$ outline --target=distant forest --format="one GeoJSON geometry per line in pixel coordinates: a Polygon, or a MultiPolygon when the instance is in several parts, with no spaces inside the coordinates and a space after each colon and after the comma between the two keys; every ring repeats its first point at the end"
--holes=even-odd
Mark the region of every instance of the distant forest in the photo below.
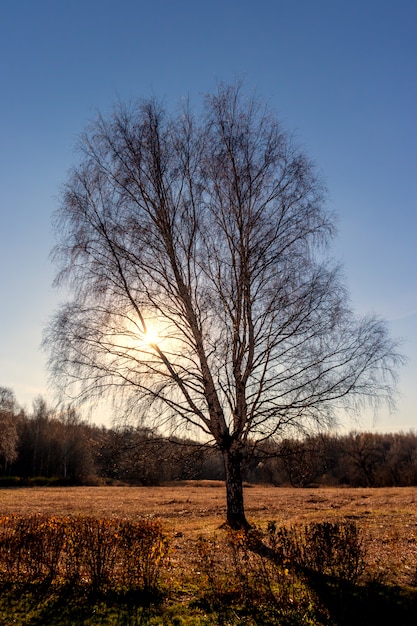
{"type": "MultiPolygon", "coordinates": [[[[95,425],[83,420],[74,408],[57,411],[50,408],[42,398],[37,399],[30,414],[19,408],[12,390],[0,386],[0,486],[48,484],[112,484],[157,485],[172,481],[191,480],[224,480],[222,456],[214,446],[179,437],[161,437],[156,431],[139,426],[107,427],[95,425]]],[[[249,447],[246,457],[244,477],[247,482],[299,487],[343,485],[362,487],[405,486],[417,485],[417,436],[415,432],[388,434],[352,432],[344,435],[325,434],[263,442],[249,447]]]]}

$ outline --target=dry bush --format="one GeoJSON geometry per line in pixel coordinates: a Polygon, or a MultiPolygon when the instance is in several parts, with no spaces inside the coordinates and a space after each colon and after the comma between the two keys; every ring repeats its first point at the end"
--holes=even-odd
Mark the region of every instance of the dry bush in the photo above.
{"type": "Polygon", "coordinates": [[[159,522],[143,520],[132,522],[121,519],[86,517],[51,517],[40,515],[25,516],[16,515],[0,518],[0,570],[4,582],[32,582],[79,583],[87,586],[95,592],[111,588],[140,589],[147,592],[156,590],[162,565],[168,549],[167,539],[159,522]]]}
{"type": "Polygon", "coordinates": [[[327,623],[328,616],[302,574],[288,563],[282,563],[268,555],[257,550],[264,537],[260,531],[254,530],[248,534],[244,531],[229,531],[226,542],[200,538],[198,548],[201,569],[205,580],[202,603],[208,605],[220,615],[233,611],[238,612],[243,616],[257,617],[255,623],[276,623],[295,626],[300,625],[320,626],[327,623]]]}
{"type": "Polygon", "coordinates": [[[337,522],[317,522],[304,525],[277,528],[275,522],[269,522],[268,527],[268,538],[269,544],[282,563],[291,563],[301,568],[352,582],[357,580],[365,570],[366,556],[360,529],[353,521],[341,521],[337,522]]]}
{"type": "Polygon", "coordinates": [[[352,582],[356,581],[365,569],[365,557],[360,531],[353,521],[330,522],[279,528],[271,521],[266,532],[256,528],[249,531],[228,531],[226,540],[200,538],[198,544],[201,570],[205,580],[203,600],[218,612],[226,611],[226,606],[250,616],[255,606],[257,612],[262,611],[262,619],[267,623],[294,624],[328,624],[328,613],[321,605],[310,583],[311,574],[336,577],[340,580],[352,582]]]}
{"type": "Polygon", "coordinates": [[[168,544],[167,538],[164,534],[160,522],[156,521],[146,523],[124,520],[119,524],[118,535],[118,545],[122,557],[123,567],[121,571],[123,585],[129,589],[138,589],[151,590],[156,588],[161,567],[164,563],[167,552],[168,544]]]}
{"type": "Polygon", "coordinates": [[[13,516],[0,518],[0,566],[3,578],[10,581],[30,580],[35,581],[51,580],[57,575],[59,562],[64,542],[64,528],[61,522],[55,518],[47,518],[40,515],[27,517],[15,515],[13,516]]]}

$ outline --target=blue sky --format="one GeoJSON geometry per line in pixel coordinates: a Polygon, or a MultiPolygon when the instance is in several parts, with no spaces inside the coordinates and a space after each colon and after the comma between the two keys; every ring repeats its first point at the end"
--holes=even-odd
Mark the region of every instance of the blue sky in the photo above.
{"type": "Polygon", "coordinates": [[[72,0],[3,0],[0,4],[0,294],[0,386],[12,387],[19,402],[29,408],[37,394],[53,399],[47,385],[46,358],[40,347],[42,330],[62,296],[51,288],[54,272],[48,256],[54,241],[50,220],[68,169],[78,161],[74,149],[78,136],[99,110],[105,114],[116,100],[153,95],[163,99],[169,108],[188,95],[195,104],[220,81],[231,82],[244,77],[247,88],[267,100],[282,122],[320,168],[329,190],[329,207],[339,214],[339,234],[334,246],[334,256],[343,263],[354,307],[359,313],[375,312],[388,320],[393,335],[404,339],[403,350],[409,361],[400,372],[400,400],[395,415],[381,409],[375,423],[372,415],[365,414],[356,426],[370,430],[393,431],[417,428],[417,55],[417,3],[413,0],[210,0],[72,0]]]}

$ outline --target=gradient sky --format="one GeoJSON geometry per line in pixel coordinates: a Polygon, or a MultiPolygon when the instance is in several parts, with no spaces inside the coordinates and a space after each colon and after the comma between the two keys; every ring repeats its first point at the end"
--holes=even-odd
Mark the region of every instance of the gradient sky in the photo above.
{"type": "Polygon", "coordinates": [[[381,409],[376,417],[365,413],[356,427],[380,431],[417,429],[417,36],[417,1],[408,0],[131,0],[0,0],[0,296],[0,386],[12,387],[19,402],[30,410],[33,399],[39,394],[53,401],[47,385],[46,358],[40,347],[43,328],[63,295],[51,289],[54,271],[48,256],[54,241],[50,220],[68,169],[78,161],[74,149],[78,136],[99,110],[105,114],[115,101],[155,95],[171,107],[188,95],[195,104],[220,81],[231,82],[244,77],[247,89],[267,100],[288,131],[292,132],[321,170],[329,190],[329,207],[339,215],[339,234],[334,246],[334,256],[343,263],[354,307],[359,314],[376,313],[388,320],[393,336],[404,338],[403,351],[409,362],[400,371],[400,398],[396,414],[381,409]]]}

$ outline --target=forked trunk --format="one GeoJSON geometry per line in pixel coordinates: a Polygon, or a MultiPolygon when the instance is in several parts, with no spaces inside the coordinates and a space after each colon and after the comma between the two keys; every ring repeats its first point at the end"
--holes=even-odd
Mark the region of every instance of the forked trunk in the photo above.
{"type": "Polygon", "coordinates": [[[227,449],[223,451],[223,456],[225,471],[226,490],[227,502],[227,523],[230,528],[234,530],[246,529],[250,526],[245,517],[243,494],[242,474],[241,467],[242,461],[240,451],[234,451],[227,449]]]}

